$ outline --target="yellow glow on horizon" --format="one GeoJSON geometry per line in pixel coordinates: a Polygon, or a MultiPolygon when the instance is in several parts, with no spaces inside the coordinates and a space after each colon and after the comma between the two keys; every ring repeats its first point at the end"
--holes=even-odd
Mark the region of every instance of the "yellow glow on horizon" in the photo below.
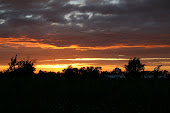
{"type": "Polygon", "coordinates": [[[67,67],[71,65],[73,68],[78,68],[92,66],[92,63],[74,63],[72,64],[46,64],[38,65],[34,66],[36,67],[36,73],[40,71],[39,70],[47,71],[51,71],[58,72],[58,71],[62,72],[62,70],[67,68],[67,67]]]}
{"type": "Polygon", "coordinates": [[[52,68],[50,69],[55,68],[67,68],[69,66],[66,64],[59,65],[57,64],[55,65],[36,65],[36,68],[52,68]]]}
{"type": "Polygon", "coordinates": [[[71,65],[74,67],[81,67],[90,66],[94,63],[75,63],[71,64],[48,64],[36,65],[37,68],[66,68],[71,65]]]}
{"type": "Polygon", "coordinates": [[[10,67],[8,65],[0,65],[0,71],[6,70],[10,67]]]}
{"type": "MultiPolygon", "coordinates": [[[[53,68],[57,65],[51,65],[52,68],[48,67],[50,65],[40,65],[37,67],[36,68],[36,73],[40,72],[39,71],[39,70],[48,71],[58,72],[62,72],[63,69],[65,69],[70,65],[72,64],[66,64],[64,66],[63,64],[63,68],[61,64],[61,66],[57,66],[57,68],[53,68]]],[[[117,66],[118,67],[123,71],[125,71],[125,68],[121,66],[117,65],[102,65],[101,68],[102,66],[102,71],[113,71],[113,68],[114,70],[117,66]]],[[[145,66],[145,71],[153,71],[156,66],[145,66]]],[[[79,68],[83,67],[92,66],[90,65],[78,66],[77,64],[73,64],[72,66],[74,67],[72,68],[79,68]]],[[[160,70],[165,70],[170,71],[170,66],[162,66],[160,70]]],[[[93,65],[94,67],[98,67],[99,66],[93,65]]]]}
{"type": "MultiPolygon", "coordinates": [[[[89,63],[90,64],[86,63],[77,63],[73,64],[51,64],[51,65],[49,64],[35,65],[36,70],[35,73],[38,73],[39,71],[40,70],[50,72],[50,71],[55,72],[60,72],[58,71],[62,72],[63,69],[65,69],[70,65],[74,66],[72,67],[74,68],[78,68],[91,66],[98,67],[98,65],[93,65],[89,63]]],[[[125,69],[124,67],[117,65],[101,65],[102,69],[102,71],[111,71],[115,68],[118,67],[124,71],[125,69]]],[[[153,71],[156,66],[145,66],[145,71],[153,71]]],[[[7,65],[0,65],[0,71],[3,71],[8,69],[10,67],[7,65]]],[[[170,66],[162,66],[160,70],[165,70],[170,71],[170,66]]]]}

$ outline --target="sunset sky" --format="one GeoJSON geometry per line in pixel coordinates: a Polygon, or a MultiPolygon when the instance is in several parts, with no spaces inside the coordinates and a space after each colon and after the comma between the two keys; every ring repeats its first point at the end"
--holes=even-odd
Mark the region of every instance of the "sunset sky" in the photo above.
{"type": "Polygon", "coordinates": [[[36,64],[37,72],[40,68],[45,71],[60,71],[70,65],[77,68],[85,66],[101,66],[105,70],[111,71],[116,67],[123,69],[124,65],[128,63],[129,58],[140,57],[142,62],[147,65],[145,70],[153,70],[158,65],[163,65],[162,69],[170,70],[170,0],[0,0],[0,70],[7,69],[11,57],[18,53],[18,59],[21,60],[25,58],[37,59],[36,64]]]}

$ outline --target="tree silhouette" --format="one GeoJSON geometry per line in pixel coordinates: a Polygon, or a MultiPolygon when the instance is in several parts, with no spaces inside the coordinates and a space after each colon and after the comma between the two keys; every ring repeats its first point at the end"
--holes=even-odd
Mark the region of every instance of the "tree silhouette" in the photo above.
{"type": "Polygon", "coordinates": [[[33,75],[35,70],[34,65],[34,64],[36,60],[37,59],[33,59],[29,60],[31,59],[23,60],[18,61],[17,58],[17,53],[16,56],[11,58],[11,61],[12,62],[8,63],[9,64],[9,68],[6,73],[8,73],[8,76],[13,77],[24,77],[33,75]]]}
{"type": "Polygon", "coordinates": [[[78,78],[78,73],[79,73],[77,68],[73,68],[70,64],[70,66],[68,66],[68,68],[63,70],[63,76],[70,79],[74,79],[78,78]]]}
{"type": "Polygon", "coordinates": [[[17,53],[16,56],[11,58],[11,61],[12,62],[8,63],[9,67],[8,71],[7,69],[8,72],[15,71],[17,64],[17,53]]]}
{"type": "Polygon", "coordinates": [[[166,77],[167,77],[168,73],[167,69],[166,71],[165,69],[162,74],[166,77]]]}
{"type": "Polygon", "coordinates": [[[154,72],[153,72],[155,80],[156,79],[157,79],[159,75],[163,74],[162,73],[162,71],[160,71],[160,69],[162,66],[163,65],[158,65],[158,66],[154,68],[154,72]]]}
{"type": "Polygon", "coordinates": [[[121,75],[122,74],[122,70],[120,68],[116,67],[112,72],[112,74],[117,75],[121,75]]]}
{"type": "Polygon", "coordinates": [[[18,68],[18,70],[24,74],[30,75],[34,74],[35,68],[33,67],[36,60],[37,59],[30,59],[32,60],[26,59],[28,60],[22,60],[17,62],[18,68]]]}
{"type": "Polygon", "coordinates": [[[36,80],[37,79],[59,79],[61,75],[61,73],[60,72],[54,73],[56,72],[49,72],[40,70],[39,73],[34,76],[36,80]]]}
{"type": "Polygon", "coordinates": [[[96,67],[90,66],[92,67],[87,67],[84,74],[85,76],[85,78],[97,79],[99,76],[100,69],[101,70],[103,69],[100,67],[96,67]]]}
{"type": "Polygon", "coordinates": [[[125,65],[126,73],[127,78],[136,79],[143,77],[142,76],[141,70],[142,71],[144,71],[145,67],[144,66],[146,65],[141,63],[140,59],[135,57],[135,58],[129,60],[128,65],[125,65]]]}
{"type": "Polygon", "coordinates": [[[83,67],[79,69],[71,67],[73,66],[68,66],[68,68],[63,70],[63,77],[70,79],[97,79],[99,77],[99,73],[101,69],[101,67],[96,67],[90,66],[92,67],[85,67],[87,68],[83,67]]]}

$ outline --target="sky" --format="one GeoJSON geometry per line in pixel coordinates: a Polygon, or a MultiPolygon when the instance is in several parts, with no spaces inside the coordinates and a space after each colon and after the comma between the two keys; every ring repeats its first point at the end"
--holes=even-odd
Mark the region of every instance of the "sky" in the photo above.
{"type": "Polygon", "coordinates": [[[37,59],[36,64],[37,71],[40,69],[47,71],[61,71],[69,65],[79,68],[85,66],[101,66],[105,70],[111,71],[116,67],[120,67],[123,71],[125,63],[126,65],[129,59],[136,57],[141,58],[142,63],[146,65],[146,70],[153,70],[158,65],[163,65],[162,69],[170,70],[170,13],[169,0],[0,0],[0,70],[6,69],[12,56],[18,55],[18,59],[21,60],[25,58],[37,59]]]}

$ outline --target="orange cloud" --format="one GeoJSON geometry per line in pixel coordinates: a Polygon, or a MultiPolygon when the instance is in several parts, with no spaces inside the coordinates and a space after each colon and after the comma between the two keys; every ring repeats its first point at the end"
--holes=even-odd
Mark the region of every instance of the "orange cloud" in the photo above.
{"type": "Polygon", "coordinates": [[[40,48],[45,49],[74,49],[83,51],[90,50],[104,50],[111,49],[128,48],[169,48],[170,46],[170,45],[132,45],[120,44],[112,46],[103,46],[89,47],[91,46],[87,47],[81,47],[76,45],[72,45],[67,47],[60,47],[53,45],[49,44],[45,44],[38,41],[40,40],[37,40],[25,37],[24,35],[23,37],[19,38],[14,38],[12,37],[8,38],[4,38],[0,37],[0,45],[3,45],[17,48],[22,47],[40,48]]]}

